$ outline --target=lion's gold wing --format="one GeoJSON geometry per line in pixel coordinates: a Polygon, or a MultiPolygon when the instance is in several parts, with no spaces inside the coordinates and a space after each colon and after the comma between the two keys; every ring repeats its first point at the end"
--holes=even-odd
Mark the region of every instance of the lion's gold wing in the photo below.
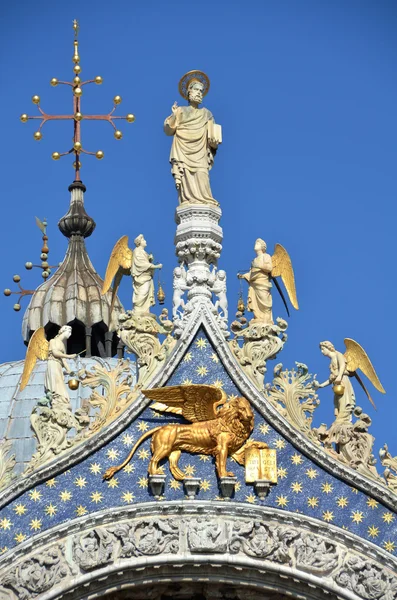
{"type": "Polygon", "coordinates": [[[281,277],[288,294],[291,303],[294,308],[298,310],[299,308],[296,291],[294,272],[289,254],[282,245],[276,244],[273,256],[272,257],[272,277],[281,277]]]}
{"type": "Polygon", "coordinates": [[[364,373],[378,391],[382,393],[386,393],[365,350],[357,342],[349,338],[344,339],[346,350],[344,355],[346,360],[347,370],[352,373],[356,372],[359,368],[364,373]]]}
{"type": "Polygon", "coordinates": [[[37,360],[45,360],[48,358],[49,344],[45,336],[45,332],[43,327],[41,327],[35,331],[30,339],[27,351],[21,380],[20,391],[21,391],[26,387],[37,360]]]}
{"type": "Polygon", "coordinates": [[[191,422],[204,421],[214,419],[217,415],[216,410],[218,406],[225,403],[227,399],[225,392],[213,385],[192,384],[186,385],[173,386],[143,390],[143,394],[150,399],[158,401],[150,408],[162,412],[171,412],[182,415],[185,419],[191,422]]]}
{"type": "Polygon", "coordinates": [[[131,270],[133,257],[132,251],[128,246],[128,236],[124,236],[118,240],[113,249],[107,266],[105,277],[102,289],[102,295],[107,293],[114,278],[114,284],[112,292],[111,311],[112,312],[119,285],[124,274],[129,275],[131,270]]]}

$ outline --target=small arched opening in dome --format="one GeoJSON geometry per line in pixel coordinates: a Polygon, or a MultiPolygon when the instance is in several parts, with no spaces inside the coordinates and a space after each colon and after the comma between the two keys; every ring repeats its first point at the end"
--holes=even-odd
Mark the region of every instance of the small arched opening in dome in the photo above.
{"type": "MultiPolygon", "coordinates": [[[[67,343],[67,354],[77,354],[88,358],[93,356],[97,356],[103,358],[110,358],[116,356],[123,359],[124,351],[124,347],[115,331],[109,331],[107,325],[102,321],[93,325],[92,327],[87,327],[80,321],[76,319],[66,324],[72,326],[72,334],[67,343]]],[[[60,329],[59,325],[49,321],[45,327],[45,332],[48,342],[57,335],[60,329]]],[[[29,335],[29,341],[35,331],[30,330],[29,335]]],[[[27,341],[24,345],[28,345],[27,341]]]]}

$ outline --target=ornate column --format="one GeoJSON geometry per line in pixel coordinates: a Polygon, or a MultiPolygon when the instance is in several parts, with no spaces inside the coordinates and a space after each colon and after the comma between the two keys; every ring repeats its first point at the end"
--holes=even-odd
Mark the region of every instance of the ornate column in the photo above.
{"type": "Polygon", "coordinates": [[[180,267],[174,270],[174,314],[175,334],[180,337],[188,317],[198,303],[207,303],[217,319],[218,323],[225,332],[225,337],[228,337],[227,326],[227,305],[223,304],[219,314],[218,309],[219,300],[214,306],[212,300],[215,293],[219,299],[222,292],[226,301],[226,273],[221,283],[217,269],[218,260],[222,249],[223,231],[219,224],[222,212],[219,206],[202,204],[185,204],[177,207],[175,218],[177,225],[175,240],[176,253],[180,267]],[[187,304],[181,299],[184,291],[187,291],[187,304]]]}

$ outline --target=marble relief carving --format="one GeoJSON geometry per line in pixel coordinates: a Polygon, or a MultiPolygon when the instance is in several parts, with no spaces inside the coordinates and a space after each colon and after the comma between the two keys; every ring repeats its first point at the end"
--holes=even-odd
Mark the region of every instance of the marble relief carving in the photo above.
{"type": "Polygon", "coordinates": [[[139,562],[140,568],[146,568],[151,557],[163,556],[161,564],[172,564],[178,552],[193,556],[198,563],[207,564],[209,556],[217,557],[218,564],[229,563],[228,556],[239,556],[239,565],[252,569],[261,569],[261,562],[268,573],[270,569],[277,573],[281,565],[283,569],[294,568],[294,577],[311,584],[331,586],[342,597],[364,600],[395,600],[397,592],[397,579],[388,565],[383,565],[380,559],[369,559],[359,552],[350,550],[342,542],[330,539],[331,532],[325,529],[321,534],[308,531],[298,526],[297,516],[291,524],[245,518],[233,520],[222,515],[207,515],[194,514],[183,518],[150,516],[97,527],[77,534],[64,541],[15,560],[10,568],[2,571],[0,562],[1,597],[28,600],[65,586],[78,584],[80,575],[92,574],[95,579],[95,570],[107,569],[107,577],[111,583],[111,565],[118,564],[121,569],[145,557],[145,562],[139,562]],[[7,596],[10,589],[16,596],[7,596]],[[344,595],[344,591],[348,591],[350,595],[344,595]]]}

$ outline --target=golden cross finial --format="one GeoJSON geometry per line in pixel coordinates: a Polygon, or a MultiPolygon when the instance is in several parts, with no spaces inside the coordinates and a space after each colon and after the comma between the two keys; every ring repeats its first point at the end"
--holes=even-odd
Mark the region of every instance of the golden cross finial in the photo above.
{"type": "Polygon", "coordinates": [[[60,81],[54,77],[50,82],[53,87],[60,85],[66,85],[71,86],[73,94],[73,114],[69,115],[50,115],[44,112],[40,106],[40,97],[36,95],[32,96],[32,101],[38,108],[41,116],[30,116],[23,114],[20,118],[23,123],[33,119],[38,119],[41,121],[38,129],[34,134],[34,139],[38,141],[42,139],[42,127],[47,121],[56,120],[72,120],[74,124],[74,128],[73,145],[71,149],[63,153],[53,152],[52,157],[55,161],[63,156],[74,153],[75,157],[75,161],[73,165],[75,169],[75,180],[80,181],[81,154],[95,155],[98,159],[102,159],[104,155],[103,151],[91,152],[84,149],[82,144],[81,135],[81,122],[84,120],[98,120],[107,121],[114,127],[114,135],[117,140],[122,139],[122,132],[118,130],[114,122],[117,119],[123,119],[130,123],[134,122],[135,118],[133,114],[127,114],[125,117],[121,116],[115,116],[113,113],[122,100],[120,96],[116,95],[113,100],[114,105],[110,113],[103,115],[83,115],[81,111],[81,97],[83,93],[83,86],[91,83],[102,84],[102,77],[98,76],[93,79],[82,82],[80,78],[81,71],[79,51],[79,43],[77,39],[79,28],[78,22],[75,18],[73,22],[74,36],[74,53],[72,58],[74,65],[74,78],[72,82],[64,81],[60,81]]]}

